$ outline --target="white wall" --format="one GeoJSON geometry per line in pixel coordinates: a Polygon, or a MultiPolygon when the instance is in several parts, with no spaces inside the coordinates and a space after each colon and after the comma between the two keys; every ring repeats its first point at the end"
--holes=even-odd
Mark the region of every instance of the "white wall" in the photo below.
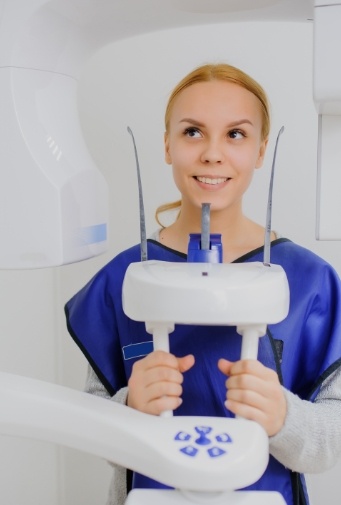
{"type": "MultiPolygon", "coordinates": [[[[1,309],[0,326],[0,341],[1,345],[0,362],[0,370],[54,382],[56,381],[58,345],[59,340],[55,325],[55,306],[59,303],[58,292],[54,290],[56,273],[51,269],[35,271],[0,271],[0,305],[1,309]]],[[[59,505],[59,448],[51,444],[0,436],[0,503],[5,505],[59,505]]]]}
{"type": "MultiPolygon", "coordinates": [[[[66,332],[62,305],[76,291],[105,263],[117,252],[139,241],[138,198],[133,149],[127,126],[132,128],[136,139],[142,173],[148,232],[152,232],[156,226],[153,216],[156,206],[177,197],[169,167],[163,161],[163,113],[168,94],[180,78],[195,66],[210,61],[226,61],[242,68],[261,82],[268,91],[273,111],[273,131],[264,168],[256,172],[254,183],[247,196],[245,210],[259,222],[264,223],[268,184],[275,138],[280,127],[286,126],[279,145],[273,209],[273,229],[322,255],[341,273],[341,242],[315,242],[316,151],[317,117],[312,99],[312,24],[308,23],[238,23],[177,29],[154,33],[118,42],[102,49],[86,66],[79,85],[79,108],[85,137],[91,153],[109,183],[111,218],[110,250],[102,257],[53,270],[29,272],[0,272],[1,320],[1,369],[58,382],[81,390],[84,385],[86,362],[66,332]]],[[[107,464],[99,459],[74,451],[23,441],[0,440],[1,468],[0,502],[9,505],[39,504],[60,505],[104,505],[111,471],[107,464]],[[31,448],[30,454],[23,456],[22,449],[31,448]]],[[[319,505],[323,500],[330,505],[338,505],[340,464],[329,473],[315,477],[311,482],[313,505],[319,505]]]]}

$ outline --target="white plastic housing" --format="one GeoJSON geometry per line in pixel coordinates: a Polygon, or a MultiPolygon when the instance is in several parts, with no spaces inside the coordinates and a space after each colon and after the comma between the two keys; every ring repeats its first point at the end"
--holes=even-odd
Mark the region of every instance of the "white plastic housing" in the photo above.
{"type": "Polygon", "coordinates": [[[107,248],[108,192],[106,183],[90,157],[82,137],[78,119],[77,102],[77,82],[66,75],[35,70],[9,67],[0,69],[0,108],[2,116],[0,123],[0,147],[2,167],[0,173],[0,231],[1,237],[0,268],[31,268],[46,267],[79,261],[101,253],[107,248]]]}
{"type": "Polygon", "coordinates": [[[289,308],[289,289],[286,275],[283,269],[278,265],[265,266],[259,262],[237,264],[183,263],[172,263],[151,260],[132,264],[128,267],[123,284],[123,310],[133,320],[149,322],[212,325],[229,325],[233,326],[277,323],[287,316],[289,308]]]}
{"type": "Polygon", "coordinates": [[[82,136],[77,109],[77,79],[83,62],[97,46],[108,39],[108,31],[103,29],[103,35],[93,37],[90,41],[83,28],[96,7],[95,3],[83,11],[77,9],[75,3],[61,0],[54,2],[43,0],[0,0],[1,23],[0,28],[0,108],[1,112],[0,131],[0,231],[1,238],[0,269],[19,269],[48,267],[79,261],[102,253],[107,249],[108,191],[106,182],[90,156],[82,136]]]}

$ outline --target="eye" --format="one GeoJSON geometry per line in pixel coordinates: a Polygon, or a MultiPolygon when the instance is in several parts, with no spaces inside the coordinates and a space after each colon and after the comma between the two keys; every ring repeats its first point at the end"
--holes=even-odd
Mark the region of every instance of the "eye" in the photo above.
{"type": "Polygon", "coordinates": [[[245,137],[245,134],[240,130],[232,130],[228,132],[228,137],[232,139],[237,139],[237,140],[245,137]]]}
{"type": "Polygon", "coordinates": [[[192,138],[199,138],[202,136],[200,131],[198,128],[194,127],[189,127],[185,129],[184,134],[186,136],[192,138]]]}

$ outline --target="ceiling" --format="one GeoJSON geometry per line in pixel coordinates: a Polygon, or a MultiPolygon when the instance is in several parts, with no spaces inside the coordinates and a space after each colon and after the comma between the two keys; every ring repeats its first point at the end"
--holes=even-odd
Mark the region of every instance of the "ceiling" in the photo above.
{"type": "Polygon", "coordinates": [[[104,37],[104,33],[110,33],[111,41],[148,32],[179,27],[216,23],[258,21],[307,22],[313,20],[314,0],[52,0],[48,3],[52,8],[73,19],[74,23],[81,26],[87,31],[96,32],[104,37]]]}

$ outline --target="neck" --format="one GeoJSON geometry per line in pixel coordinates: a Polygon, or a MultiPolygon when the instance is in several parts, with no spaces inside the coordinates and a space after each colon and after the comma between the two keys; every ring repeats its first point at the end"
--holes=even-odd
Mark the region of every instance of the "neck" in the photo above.
{"type": "MultiPolygon", "coordinates": [[[[224,262],[230,262],[264,244],[264,228],[246,217],[240,209],[229,209],[229,212],[225,211],[224,212],[212,211],[210,217],[210,233],[218,233],[222,235],[222,241],[224,256],[224,262]]],[[[201,233],[201,213],[199,209],[195,215],[192,213],[186,213],[183,208],[179,217],[175,223],[163,230],[160,239],[164,245],[187,254],[188,240],[189,233],[201,233]]]]}

